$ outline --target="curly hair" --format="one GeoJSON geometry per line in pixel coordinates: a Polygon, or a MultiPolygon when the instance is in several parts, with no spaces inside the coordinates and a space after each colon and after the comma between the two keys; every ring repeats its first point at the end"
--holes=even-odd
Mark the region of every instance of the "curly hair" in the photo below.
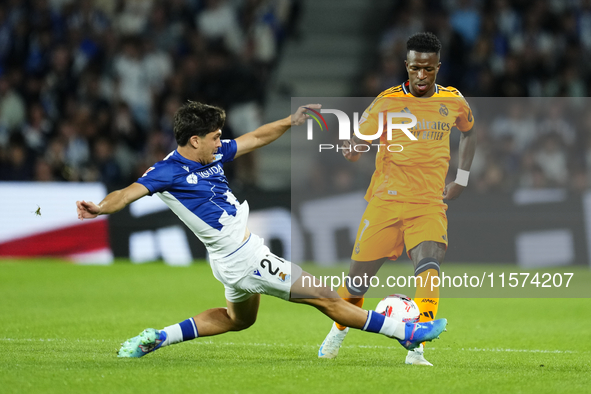
{"type": "Polygon", "coordinates": [[[195,135],[203,137],[209,133],[216,131],[224,126],[226,118],[226,112],[221,108],[193,101],[189,101],[179,108],[175,114],[173,127],[175,138],[179,146],[185,146],[191,137],[195,135]]]}
{"type": "Polygon", "coordinates": [[[422,32],[412,35],[407,41],[407,52],[414,51],[424,53],[435,53],[439,55],[441,48],[441,43],[435,34],[428,32],[422,32]]]}

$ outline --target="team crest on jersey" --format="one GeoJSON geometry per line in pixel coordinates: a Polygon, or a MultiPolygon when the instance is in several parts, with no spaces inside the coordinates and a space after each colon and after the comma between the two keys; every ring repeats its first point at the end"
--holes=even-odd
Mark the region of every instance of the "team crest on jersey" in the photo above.
{"type": "Polygon", "coordinates": [[[214,155],[215,161],[220,160],[221,160],[221,159],[223,156],[223,154],[219,153],[220,154],[216,154],[214,155]]]}
{"type": "Polygon", "coordinates": [[[282,272],[281,271],[278,275],[279,280],[283,282],[284,282],[290,279],[290,275],[282,272]]]}
{"type": "Polygon", "coordinates": [[[189,184],[197,184],[198,182],[198,177],[194,174],[189,174],[186,179],[189,184]]]}
{"type": "Polygon", "coordinates": [[[439,111],[439,113],[443,116],[448,116],[449,112],[447,106],[446,108],[445,104],[441,104],[439,111]]]}
{"type": "Polygon", "coordinates": [[[155,167],[152,167],[148,168],[142,176],[143,177],[144,177],[151,171],[155,169],[155,167]]]}

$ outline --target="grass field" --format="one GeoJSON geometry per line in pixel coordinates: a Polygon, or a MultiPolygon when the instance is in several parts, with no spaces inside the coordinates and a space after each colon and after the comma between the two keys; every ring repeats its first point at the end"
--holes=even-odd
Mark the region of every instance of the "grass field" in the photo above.
{"type": "MultiPolygon", "coordinates": [[[[157,263],[138,266],[124,264],[102,267],[31,261],[0,264],[0,393],[132,393],[174,393],[186,390],[202,393],[378,393],[383,392],[452,393],[524,393],[591,392],[591,299],[447,299],[442,302],[438,315],[449,319],[448,332],[428,346],[426,355],[435,367],[406,366],[403,362],[406,351],[394,341],[378,335],[352,331],[336,360],[317,359],[317,350],[332,322],[312,308],[263,296],[258,322],[246,331],[201,339],[165,348],[140,359],[118,359],[115,354],[121,342],[148,327],[160,328],[185,319],[205,309],[224,305],[223,286],[215,280],[207,264],[197,264],[187,268],[172,268],[157,263]]],[[[378,300],[369,298],[365,306],[374,307],[378,300]]]]}

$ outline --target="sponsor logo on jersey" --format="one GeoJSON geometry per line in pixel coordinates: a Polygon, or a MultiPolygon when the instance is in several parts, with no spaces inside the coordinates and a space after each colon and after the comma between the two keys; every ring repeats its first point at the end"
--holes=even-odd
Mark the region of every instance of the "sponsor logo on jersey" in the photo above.
{"type": "Polygon", "coordinates": [[[197,184],[198,182],[198,177],[194,174],[189,174],[186,179],[189,184],[197,184]]]}
{"type": "Polygon", "coordinates": [[[447,236],[445,235],[443,235],[441,236],[444,241],[448,242],[447,236]]]}
{"type": "Polygon", "coordinates": [[[360,251],[360,243],[358,242],[355,248],[355,252],[357,255],[360,251]]]}
{"type": "Polygon", "coordinates": [[[217,165],[203,171],[196,172],[196,174],[202,177],[203,178],[207,178],[213,175],[222,174],[223,176],[224,172],[222,167],[219,163],[217,165]]]}
{"type": "Polygon", "coordinates": [[[224,154],[219,153],[214,155],[214,160],[217,161],[222,159],[223,155],[224,154]]]}
{"type": "Polygon", "coordinates": [[[451,131],[452,124],[448,122],[435,121],[431,121],[426,119],[422,119],[417,122],[415,126],[410,129],[414,133],[417,131],[437,130],[446,131],[451,131]]]}
{"type": "Polygon", "coordinates": [[[187,167],[189,166],[184,166],[186,165],[182,166],[182,167],[185,171],[190,172],[189,168],[187,167]]]}
{"type": "Polygon", "coordinates": [[[147,174],[151,171],[155,169],[155,167],[151,167],[149,168],[148,168],[142,176],[143,177],[147,176],[147,174]]]}
{"type": "Polygon", "coordinates": [[[256,277],[257,276],[261,277],[261,275],[258,269],[255,269],[253,273],[256,277]]]}
{"type": "Polygon", "coordinates": [[[439,109],[439,113],[443,116],[448,116],[449,112],[447,106],[446,108],[445,104],[441,104],[439,109]]]}

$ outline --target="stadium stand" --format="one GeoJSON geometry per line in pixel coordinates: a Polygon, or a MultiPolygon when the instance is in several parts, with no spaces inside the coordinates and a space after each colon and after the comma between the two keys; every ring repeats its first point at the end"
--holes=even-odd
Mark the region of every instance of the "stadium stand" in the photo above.
{"type": "MultiPolygon", "coordinates": [[[[283,0],[95,0],[12,0],[0,3],[0,180],[75,181],[101,181],[114,189],[135,180],[149,165],[165,156],[175,145],[172,133],[172,117],[178,105],[189,98],[220,105],[228,110],[227,137],[238,136],[283,113],[292,95],[344,95],[370,97],[406,78],[403,64],[405,39],[414,31],[434,31],[443,42],[443,65],[437,81],[457,87],[466,97],[586,97],[591,89],[591,1],[443,0],[405,2],[345,0],[336,11],[331,1],[283,0]]],[[[473,169],[476,188],[483,192],[510,190],[516,187],[564,187],[583,191],[591,185],[591,139],[588,132],[591,116],[571,117],[568,106],[556,106],[539,114],[530,112],[522,100],[491,119],[481,119],[477,124],[480,142],[473,169]]],[[[267,149],[265,158],[251,157],[230,169],[234,186],[245,188],[284,189],[289,187],[289,139],[267,149]]]]}

